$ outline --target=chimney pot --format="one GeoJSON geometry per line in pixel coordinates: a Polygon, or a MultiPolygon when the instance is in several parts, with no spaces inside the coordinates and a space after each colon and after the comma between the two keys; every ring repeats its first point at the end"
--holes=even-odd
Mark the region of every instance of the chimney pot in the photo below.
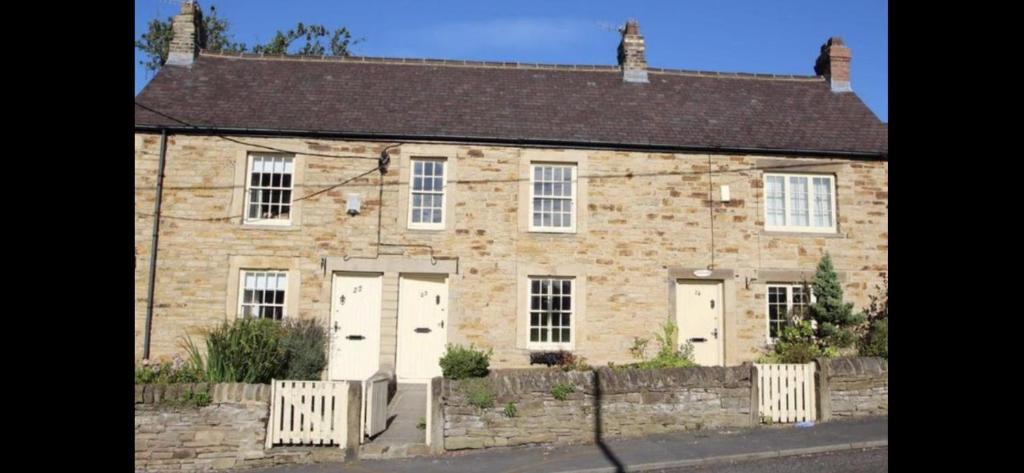
{"type": "Polygon", "coordinates": [[[194,62],[202,45],[202,36],[201,32],[202,24],[202,14],[198,2],[189,0],[183,3],[179,14],[172,19],[172,38],[170,44],[166,65],[191,66],[194,62]]]}
{"type": "Polygon", "coordinates": [[[816,61],[814,69],[816,74],[824,77],[829,81],[832,92],[848,92],[852,91],[850,84],[850,68],[849,64],[852,57],[850,49],[846,47],[842,38],[837,36],[829,38],[821,47],[820,54],[816,61]]]}
{"type": "Polygon", "coordinates": [[[622,38],[618,50],[618,62],[622,70],[623,82],[642,83],[648,83],[647,69],[647,65],[645,57],[645,42],[643,37],[639,33],[639,27],[636,20],[628,20],[622,30],[622,38]]]}

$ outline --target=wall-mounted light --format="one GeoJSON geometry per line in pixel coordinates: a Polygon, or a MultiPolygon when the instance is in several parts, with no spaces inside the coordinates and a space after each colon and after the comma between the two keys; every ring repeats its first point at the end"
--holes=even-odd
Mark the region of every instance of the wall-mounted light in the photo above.
{"type": "Polygon", "coordinates": [[[346,195],[347,212],[350,216],[354,216],[360,214],[361,202],[361,195],[353,193],[350,193],[346,195]]]}
{"type": "Polygon", "coordinates": [[[722,202],[730,202],[730,187],[727,185],[722,185],[720,189],[721,199],[722,202]]]}

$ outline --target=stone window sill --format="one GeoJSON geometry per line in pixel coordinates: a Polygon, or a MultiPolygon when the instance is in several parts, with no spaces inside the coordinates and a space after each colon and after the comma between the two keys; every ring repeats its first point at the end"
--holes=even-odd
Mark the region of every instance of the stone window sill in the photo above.
{"type": "Polygon", "coordinates": [[[759,235],[770,237],[800,237],[823,238],[838,238],[843,239],[847,238],[847,233],[839,232],[834,233],[830,232],[795,232],[773,231],[761,230],[759,235]]]}

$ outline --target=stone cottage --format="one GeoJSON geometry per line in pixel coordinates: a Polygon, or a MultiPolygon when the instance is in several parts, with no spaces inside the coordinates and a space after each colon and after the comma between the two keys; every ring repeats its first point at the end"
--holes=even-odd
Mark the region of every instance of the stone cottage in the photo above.
{"type": "Polygon", "coordinates": [[[237,317],[314,318],[329,327],[331,379],[364,379],[382,368],[411,383],[441,374],[437,362],[447,342],[494,348],[493,367],[528,367],[532,354],[567,349],[595,364],[630,362],[634,337],[649,337],[667,320],[680,324],[680,342],[693,342],[698,363],[733,366],[756,358],[777,334],[787,312],[809,300],[800,285],[826,251],[832,255],[849,300],[862,307],[888,267],[887,127],[859,100],[850,81],[851,50],[839,38],[830,38],[808,62],[815,76],[702,72],[648,67],[644,40],[635,21],[623,27],[617,66],[563,65],[358,57],[334,58],[222,54],[201,50],[197,40],[198,7],[187,3],[175,20],[169,61],[135,99],[136,357],[160,357],[179,352],[179,339],[237,317]]]}

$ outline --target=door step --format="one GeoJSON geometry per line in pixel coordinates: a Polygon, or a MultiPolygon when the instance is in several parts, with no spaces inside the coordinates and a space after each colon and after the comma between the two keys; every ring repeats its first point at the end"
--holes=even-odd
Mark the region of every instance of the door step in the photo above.
{"type": "Polygon", "coordinates": [[[429,455],[431,451],[426,444],[420,443],[381,445],[371,443],[360,446],[359,459],[389,459],[406,458],[429,455]]]}

